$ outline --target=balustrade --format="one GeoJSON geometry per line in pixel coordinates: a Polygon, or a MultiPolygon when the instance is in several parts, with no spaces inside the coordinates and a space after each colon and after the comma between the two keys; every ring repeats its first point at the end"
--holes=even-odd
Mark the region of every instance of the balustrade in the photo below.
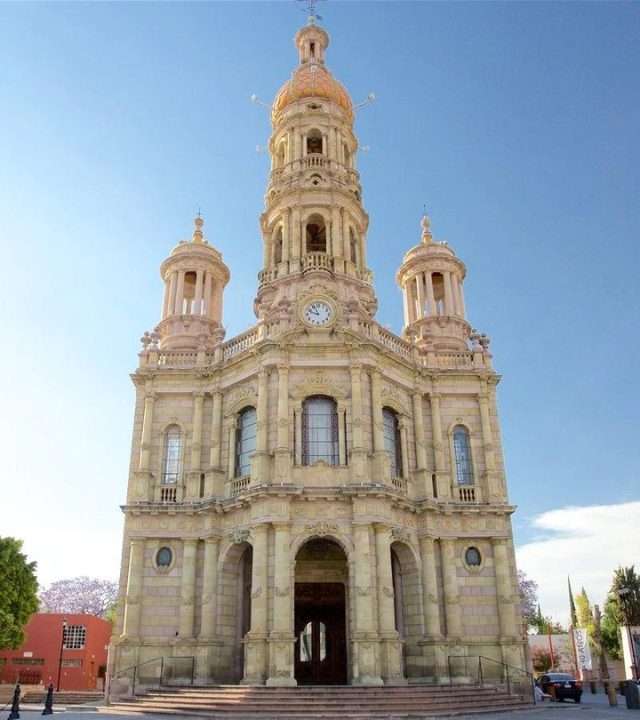
{"type": "Polygon", "coordinates": [[[173,503],[177,502],[177,489],[174,485],[170,487],[161,487],[160,492],[160,502],[165,503],[173,503]]]}
{"type": "Polygon", "coordinates": [[[244,476],[239,478],[234,478],[231,482],[230,493],[232,497],[234,497],[249,489],[250,481],[250,476],[244,476]]]}
{"type": "Polygon", "coordinates": [[[471,486],[459,486],[458,489],[458,501],[465,503],[476,503],[476,494],[475,487],[471,486]]]}
{"type": "Polygon", "coordinates": [[[326,270],[331,272],[333,269],[333,258],[326,253],[318,252],[314,252],[312,253],[307,253],[303,258],[303,272],[318,270],[326,270]]]}

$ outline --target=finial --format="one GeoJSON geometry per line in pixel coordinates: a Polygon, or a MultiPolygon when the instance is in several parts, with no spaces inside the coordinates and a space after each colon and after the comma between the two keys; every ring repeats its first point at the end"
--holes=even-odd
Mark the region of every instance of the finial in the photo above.
{"type": "Polygon", "coordinates": [[[431,224],[430,219],[426,211],[426,206],[425,204],[423,214],[421,222],[422,232],[422,243],[428,244],[432,242],[431,224]]]}
{"type": "Polygon", "coordinates": [[[320,0],[297,0],[300,2],[304,3],[305,8],[301,8],[308,14],[308,25],[313,26],[323,18],[316,12],[316,3],[320,0]]]}
{"type": "Polygon", "coordinates": [[[192,241],[195,243],[203,243],[203,234],[202,229],[204,222],[201,216],[200,209],[198,209],[198,213],[194,221],[195,229],[193,233],[192,241]]]}

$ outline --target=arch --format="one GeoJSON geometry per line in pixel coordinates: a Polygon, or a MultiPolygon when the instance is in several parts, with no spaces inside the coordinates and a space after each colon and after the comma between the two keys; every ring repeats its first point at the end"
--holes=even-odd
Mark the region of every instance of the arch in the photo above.
{"type": "Polygon", "coordinates": [[[251,458],[256,451],[257,447],[257,412],[255,407],[248,405],[239,412],[237,417],[235,439],[235,477],[244,477],[250,475],[251,467],[251,458]]]}
{"type": "Polygon", "coordinates": [[[323,137],[321,131],[314,127],[313,129],[309,130],[306,136],[306,150],[307,154],[323,154],[323,137]]]}
{"type": "Polygon", "coordinates": [[[296,548],[294,567],[294,633],[296,637],[294,652],[295,677],[299,684],[346,684],[348,677],[348,616],[347,612],[350,566],[347,554],[341,544],[330,535],[309,537],[296,548]]]}
{"type": "Polygon", "coordinates": [[[424,628],[421,581],[418,558],[413,548],[406,542],[397,540],[392,542],[390,549],[391,555],[393,585],[394,589],[394,608],[396,616],[396,628],[404,642],[404,657],[405,673],[407,677],[418,677],[423,673],[422,664],[422,650],[416,641],[424,635],[424,628]]]}
{"type": "Polygon", "coordinates": [[[313,539],[324,538],[328,539],[339,545],[344,553],[348,563],[352,562],[354,548],[350,537],[346,534],[337,526],[320,522],[313,525],[309,525],[306,530],[293,538],[290,548],[291,557],[295,558],[301,547],[313,539]]]}
{"type": "Polygon", "coordinates": [[[442,273],[438,272],[433,272],[431,276],[435,306],[433,314],[441,316],[446,314],[445,305],[445,292],[444,277],[442,273]]]}
{"type": "Polygon", "coordinates": [[[196,308],[195,304],[196,300],[195,301],[197,278],[197,274],[195,270],[189,270],[184,273],[183,296],[183,301],[182,314],[200,314],[200,308],[196,308]]]}
{"type": "Polygon", "coordinates": [[[384,447],[389,456],[392,478],[403,477],[402,444],[399,417],[395,410],[387,406],[382,409],[383,421],[383,425],[384,447]]]}
{"type": "Polygon", "coordinates": [[[339,465],[339,434],[337,404],[333,398],[323,395],[311,395],[303,401],[302,416],[302,465],[311,465],[321,460],[330,465],[339,465]]]}
{"type": "Polygon", "coordinates": [[[305,247],[306,253],[317,252],[327,253],[327,236],[325,219],[319,214],[312,214],[307,220],[305,224],[305,247]]]}
{"type": "Polygon", "coordinates": [[[277,265],[282,262],[283,258],[283,229],[280,223],[276,228],[274,232],[273,249],[273,255],[274,265],[277,265]]]}
{"type": "Polygon", "coordinates": [[[471,448],[471,437],[470,432],[467,426],[463,424],[458,423],[451,429],[451,438],[454,464],[456,483],[458,486],[475,485],[474,474],[473,460],[471,448]]]}
{"type": "Polygon", "coordinates": [[[219,666],[227,668],[227,674],[220,677],[219,682],[238,682],[243,678],[244,655],[244,645],[242,641],[250,627],[251,607],[251,580],[253,547],[246,541],[230,544],[221,555],[217,573],[220,583],[218,608],[216,622],[217,633],[223,642],[219,650],[225,660],[219,666]]]}
{"type": "Polygon", "coordinates": [[[167,426],[164,432],[163,453],[161,483],[174,485],[178,483],[181,478],[184,446],[184,435],[181,428],[178,424],[174,423],[167,426]]]}

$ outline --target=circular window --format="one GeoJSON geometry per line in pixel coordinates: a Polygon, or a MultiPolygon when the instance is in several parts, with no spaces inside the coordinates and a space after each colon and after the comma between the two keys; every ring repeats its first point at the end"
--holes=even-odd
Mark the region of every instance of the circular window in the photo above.
{"type": "Polygon", "coordinates": [[[156,563],[159,568],[167,568],[171,565],[172,559],[172,552],[170,548],[167,547],[163,547],[158,550],[156,557],[156,563]]]}
{"type": "Polygon", "coordinates": [[[477,567],[481,565],[482,558],[480,552],[477,548],[473,547],[469,547],[465,553],[465,561],[468,566],[473,567],[477,567]]]}

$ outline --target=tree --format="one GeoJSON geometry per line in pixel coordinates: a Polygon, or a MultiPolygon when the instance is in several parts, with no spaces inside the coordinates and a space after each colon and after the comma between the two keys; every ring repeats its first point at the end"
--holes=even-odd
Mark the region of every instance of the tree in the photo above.
{"type": "Polygon", "coordinates": [[[111,581],[81,576],[74,578],[60,580],[53,583],[41,593],[40,598],[42,604],[47,612],[66,613],[85,613],[95,615],[99,617],[104,617],[109,609],[116,601],[118,589],[117,583],[111,581]]]}
{"type": "Polygon", "coordinates": [[[620,567],[615,570],[610,591],[605,603],[601,626],[602,643],[607,652],[615,659],[622,659],[620,628],[627,620],[632,625],[640,625],[640,577],[636,574],[634,566],[624,568],[620,567]],[[619,593],[623,590],[622,597],[619,593]]]}
{"type": "Polygon", "coordinates": [[[576,616],[577,622],[577,627],[587,629],[590,638],[593,638],[594,632],[594,622],[593,611],[588,597],[584,587],[583,587],[575,599],[576,616]]]}
{"type": "Polygon", "coordinates": [[[551,669],[552,665],[552,660],[550,652],[548,649],[541,647],[534,647],[531,653],[531,659],[533,667],[536,672],[543,673],[551,669]]]}
{"type": "Polygon", "coordinates": [[[24,627],[32,614],[38,610],[36,567],[36,562],[28,562],[26,555],[21,552],[23,542],[11,537],[0,538],[0,649],[16,649],[24,642],[24,627]]]}
{"type": "Polygon", "coordinates": [[[532,627],[536,625],[536,618],[539,611],[537,593],[538,586],[535,581],[530,579],[523,571],[518,570],[518,584],[521,603],[521,610],[522,616],[528,627],[532,627]]]}

